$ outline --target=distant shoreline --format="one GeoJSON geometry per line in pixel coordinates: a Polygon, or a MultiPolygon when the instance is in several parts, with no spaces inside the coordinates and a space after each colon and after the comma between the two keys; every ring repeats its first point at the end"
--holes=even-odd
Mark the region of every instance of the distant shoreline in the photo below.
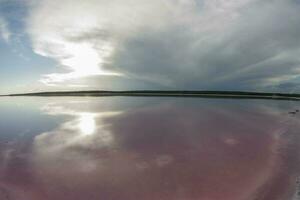
{"type": "Polygon", "coordinates": [[[29,96],[52,97],[74,96],[75,97],[94,97],[117,96],[132,96],[139,97],[137,96],[146,97],[188,97],[211,98],[219,98],[242,99],[268,99],[285,100],[289,100],[300,101],[300,94],[284,93],[272,93],[256,92],[234,91],[189,91],[167,90],[133,90],[131,91],[68,91],[46,92],[28,93],[18,94],[0,95],[2,97],[6,97],[29,96]]]}

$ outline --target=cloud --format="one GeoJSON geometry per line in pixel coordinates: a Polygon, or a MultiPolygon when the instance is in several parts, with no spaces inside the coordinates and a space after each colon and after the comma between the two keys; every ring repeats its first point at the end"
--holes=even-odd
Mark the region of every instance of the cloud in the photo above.
{"type": "Polygon", "coordinates": [[[8,43],[10,39],[11,35],[11,32],[9,31],[7,22],[2,18],[0,16],[0,38],[4,40],[4,41],[8,43]]]}
{"type": "Polygon", "coordinates": [[[101,85],[102,75],[116,75],[144,82],[153,82],[164,87],[184,89],[226,89],[265,90],[271,88],[276,91],[283,87],[276,86],[291,82],[299,77],[299,61],[300,44],[298,37],[300,30],[298,23],[300,19],[300,5],[297,1],[289,0],[285,1],[279,0],[248,0],[242,1],[226,0],[204,0],[200,1],[192,0],[154,0],[150,2],[145,0],[131,0],[127,1],[115,0],[109,2],[101,0],[77,1],[66,0],[62,2],[57,0],[32,1],[31,14],[28,21],[28,33],[30,34],[35,52],[41,55],[53,58],[65,69],[66,73],[45,75],[42,81],[47,84],[62,84],[67,81],[98,75],[99,79],[97,85],[101,85]]]}

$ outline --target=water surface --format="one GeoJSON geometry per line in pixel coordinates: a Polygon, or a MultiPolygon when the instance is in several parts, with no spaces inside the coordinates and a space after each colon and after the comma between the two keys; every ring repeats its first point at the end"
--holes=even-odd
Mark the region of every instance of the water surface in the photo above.
{"type": "Polygon", "coordinates": [[[0,199],[19,200],[136,200],[292,200],[298,199],[299,181],[299,141],[299,103],[287,101],[184,98],[152,98],[136,97],[72,98],[15,97],[0,99],[0,199]]]}

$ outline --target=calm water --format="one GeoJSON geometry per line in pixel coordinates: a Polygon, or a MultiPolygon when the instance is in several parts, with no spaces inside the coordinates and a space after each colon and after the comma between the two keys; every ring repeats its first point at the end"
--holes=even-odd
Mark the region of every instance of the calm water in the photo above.
{"type": "Polygon", "coordinates": [[[133,98],[129,97],[85,98],[15,98],[0,98],[0,200],[204,200],[293,200],[300,199],[300,154],[300,112],[290,113],[300,108],[299,102],[260,100],[235,100],[184,98],[133,98]]]}

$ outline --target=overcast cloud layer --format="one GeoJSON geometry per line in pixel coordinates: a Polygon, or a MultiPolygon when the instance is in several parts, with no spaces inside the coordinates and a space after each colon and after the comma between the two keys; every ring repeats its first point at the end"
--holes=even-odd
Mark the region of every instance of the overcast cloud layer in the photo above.
{"type": "Polygon", "coordinates": [[[64,0],[38,0],[30,2],[30,15],[27,20],[27,31],[30,36],[34,51],[39,54],[56,60],[61,68],[59,73],[44,75],[40,81],[47,85],[58,86],[67,84],[100,89],[112,89],[108,83],[111,78],[112,88],[116,81],[120,83],[118,88],[129,89],[128,82],[145,85],[149,83],[149,89],[154,85],[159,88],[190,89],[247,90],[298,91],[300,65],[300,3],[296,0],[153,0],[88,0],[84,1],[64,0]]]}

